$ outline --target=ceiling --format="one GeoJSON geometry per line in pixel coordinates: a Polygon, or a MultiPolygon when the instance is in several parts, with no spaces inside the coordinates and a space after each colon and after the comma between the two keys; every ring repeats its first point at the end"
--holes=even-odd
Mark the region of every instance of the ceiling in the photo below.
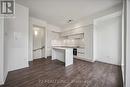
{"type": "Polygon", "coordinates": [[[46,21],[51,24],[55,25],[59,27],[63,27],[70,24],[67,23],[68,20],[72,20],[72,22],[76,21],[80,19],[88,16],[97,12],[104,10],[113,6],[117,4],[121,3],[121,0],[16,0],[16,2],[25,6],[29,8],[30,10],[30,16],[38,18],[46,21]]]}

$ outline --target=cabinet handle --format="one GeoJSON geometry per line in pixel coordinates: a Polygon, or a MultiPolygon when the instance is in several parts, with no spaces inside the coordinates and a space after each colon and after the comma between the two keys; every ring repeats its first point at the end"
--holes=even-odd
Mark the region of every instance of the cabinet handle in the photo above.
{"type": "Polygon", "coordinates": [[[83,52],[79,52],[77,53],[84,54],[83,52]]]}

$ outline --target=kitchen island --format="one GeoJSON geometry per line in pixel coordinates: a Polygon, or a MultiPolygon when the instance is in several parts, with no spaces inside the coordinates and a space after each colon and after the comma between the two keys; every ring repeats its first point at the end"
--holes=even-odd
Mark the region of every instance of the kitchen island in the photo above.
{"type": "Polygon", "coordinates": [[[60,61],[64,62],[66,67],[73,64],[73,48],[67,47],[53,47],[52,50],[52,60],[55,60],[56,59],[60,61]]]}

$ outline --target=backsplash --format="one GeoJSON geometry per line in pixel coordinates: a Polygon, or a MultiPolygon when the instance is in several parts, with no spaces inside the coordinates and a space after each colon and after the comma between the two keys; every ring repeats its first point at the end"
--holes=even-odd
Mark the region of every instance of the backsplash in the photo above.
{"type": "Polygon", "coordinates": [[[53,45],[51,46],[77,46],[84,47],[84,39],[62,39],[58,40],[52,40],[51,44],[53,45]]]}

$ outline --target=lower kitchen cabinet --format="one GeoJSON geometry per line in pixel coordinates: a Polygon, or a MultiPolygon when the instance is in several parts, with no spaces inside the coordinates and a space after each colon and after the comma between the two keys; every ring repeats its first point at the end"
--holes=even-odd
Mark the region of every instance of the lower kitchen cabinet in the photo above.
{"type": "Polygon", "coordinates": [[[77,48],[77,57],[81,58],[85,58],[85,49],[83,48],[77,48]]]}

